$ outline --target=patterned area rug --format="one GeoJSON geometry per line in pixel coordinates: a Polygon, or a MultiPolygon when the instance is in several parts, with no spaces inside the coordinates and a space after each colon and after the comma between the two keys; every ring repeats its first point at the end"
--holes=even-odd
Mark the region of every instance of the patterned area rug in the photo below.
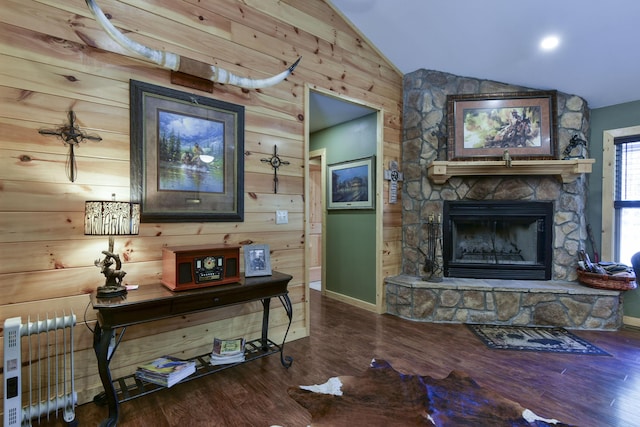
{"type": "Polygon", "coordinates": [[[563,353],[611,356],[606,352],[562,328],[556,327],[527,327],[513,326],[468,324],[467,326],[491,349],[496,349],[563,353]]]}

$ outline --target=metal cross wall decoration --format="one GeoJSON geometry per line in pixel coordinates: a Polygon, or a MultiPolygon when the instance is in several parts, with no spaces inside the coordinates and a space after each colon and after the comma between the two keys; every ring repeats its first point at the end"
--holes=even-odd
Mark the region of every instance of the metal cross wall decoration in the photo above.
{"type": "Polygon", "coordinates": [[[96,135],[88,135],[81,131],[75,124],[75,114],[71,109],[68,114],[69,120],[69,124],[63,126],[55,130],[49,130],[43,129],[38,132],[43,135],[54,135],[59,137],[65,145],[69,145],[69,153],[66,165],[67,176],[71,182],[75,181],[77,173],[76,172],[77,168],[75,156],[74,147],[86,139],[99,142],[103,139],[96,135]]]}
{"type": "Polygon", "coordinates": [[[403,180],[403,173],[399,172],[398,167],[398,163],[394,160],[390,160],[390,170],[384,170],[384,179],[388,180],[390,181],[389,194],[389,203],[393,204],[397,203],[398,182],[403,180]]]}
{"type": "Polygon", "coordinates": [[[271,158],[265,158],[261,159],[262,162],[269,163],[272,167],[274,171],[274,179],[273,177],[274,185],[274,194],[278,193],[277,192],[278,186],[278,181],[277,172],[278,168],[282,165],[289,165],[291,162],[281,160],[277,153],[277,147],[278,146],[274,145],[274,150],[273,154],[271,158]]]}

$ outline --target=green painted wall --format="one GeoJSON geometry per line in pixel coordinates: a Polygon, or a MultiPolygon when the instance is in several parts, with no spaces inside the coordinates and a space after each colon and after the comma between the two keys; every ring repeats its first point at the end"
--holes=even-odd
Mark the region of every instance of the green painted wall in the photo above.
{"type": "MultiPolygon", "coordinates": [[[[602,175],[603,161],[602,157],[603,145],[603,131],[640,125],[640,101],[625,103],[591,110],[589,151],[590,157],[596,159],[592,172],[589,176],[589,202],[587,208],[587,218],[593,229],[597,247],[601,249],[601,239],[602,209],[601,205],[602,195],[602,175]]],[[[640,318],[640,289],[624,292],[624,314],[629,317],[640,318]]],[[[640,252],[640,243],[638,249],[640,252]]]]}
{"type": "MultiPolygon", "coordinates": [[[[376,240],[375,210],[329,210],[327,214],[324,232],[326,239],[326,257],[323,261],[326,270],[325,285],[326,290],[370,303],[376,304],[375,250],[376,240]]],[[[377,114],[369,115],[310,135],[310,151],[326,148],[326,163],[330,164],[368,157],[376,154],[376,126],[377,114]]]]}

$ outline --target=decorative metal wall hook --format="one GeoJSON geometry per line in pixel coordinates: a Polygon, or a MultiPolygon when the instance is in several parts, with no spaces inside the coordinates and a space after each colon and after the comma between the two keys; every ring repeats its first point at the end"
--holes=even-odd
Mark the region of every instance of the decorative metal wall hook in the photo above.
{"type": "Polygon", "coordinates": [[[446,133],[442,131],[439,126],[438,129],[431,131],[431,135],[437,138],[437,147],[435,147],[438,159],[446,159],[447,141],[447,137],[446,133]]]}
{"type": "Polygon", "coordinates": [[[440,146],[441,145],[440,142],[446,140],[447,137],[445,133],[439,129],[431,131],[431,135],[436,137],[438,139],[439,145],[440,146]]]}
{"type": "Polygon", "coordinates": [[[278,186],[278,181],[277,172],[278,168],[282,165],[289,165],[291,162],[281,160],[277,153],[277,147],[278,146],[274,145],[274,150],[273,155],[269,158],[265,158],[261,159],[262,162],[269,163],[272,167],[274,171],[274,179],[273,177],[274,185],[274,194],[278,193],[277,192],[278,186]]]}
{"type": "Polygon", "coordinates": [[[89,135],[83,132],[76,126],[75,119],[75,114],[71,109],[68,114],[69,124],[63,126],[55,130],[40,129],[39,133],[43,135],[54,135],[59,137],[65,145],[69,145],[69,152],[66,167],[67,175],[71,183],[75,181],[77,174],[77,168],[75,156],[74,147],[78,145],[86,139],[99,142],[103,139],[96,135],[89,135]]]}
{"type": "Polygon", "coordinates": [[[583,159],[587,157],[581,153],[577,155],[571,155],[572,151],[576,148],[580,146],[584,147],[584,151],[588,156],[588,151],[587,142],[583,139],[579,138],[576,133],[570,140],[569,144],[568,144],[563,153],[563,160],[578,159],[580,158],[583,159]]]}

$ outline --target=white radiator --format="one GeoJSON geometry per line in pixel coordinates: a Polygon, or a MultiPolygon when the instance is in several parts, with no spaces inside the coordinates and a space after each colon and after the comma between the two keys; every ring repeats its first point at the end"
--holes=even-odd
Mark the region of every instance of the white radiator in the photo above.
{"type": "Polygon", "coordinates": [[[53,414],[57,417],[60,411],[66,423],[75,425],[75,410],[77,399],[74,382],[73,332],[76,321],[75,314],[52,317],[32,322],[30,318],[22,325],[20,317],[5,319],[4,327],[4,427],[30,426],[33,419],[40,419],[46,415],[47,419],[53,414]]]}

